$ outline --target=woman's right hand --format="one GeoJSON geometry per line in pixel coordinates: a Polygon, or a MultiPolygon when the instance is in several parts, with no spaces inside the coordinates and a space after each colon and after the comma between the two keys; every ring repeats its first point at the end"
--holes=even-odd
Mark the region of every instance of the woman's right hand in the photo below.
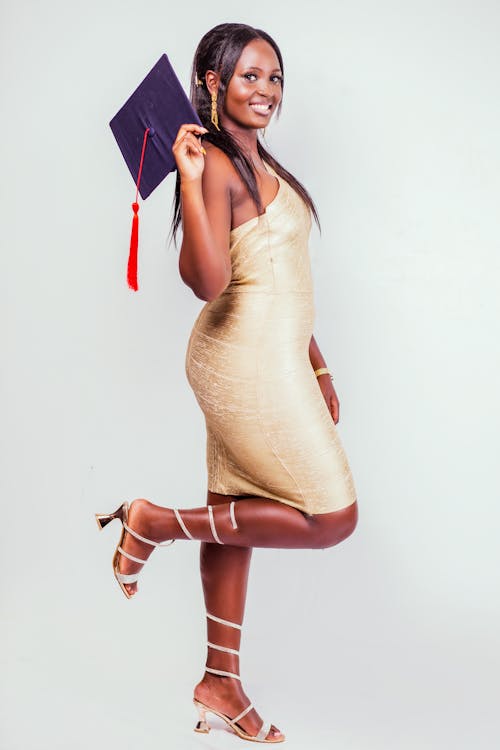
{"type": "Polygon", "coordinates": [[[196,136],[207,133],[208,129],[197,124],[189,124],[181,124],[173,145],[172,150],[177,166],[181,180],[189,181],[199,179],[203,173],[204,165],[204,158],[205,150],[196,136]]]}

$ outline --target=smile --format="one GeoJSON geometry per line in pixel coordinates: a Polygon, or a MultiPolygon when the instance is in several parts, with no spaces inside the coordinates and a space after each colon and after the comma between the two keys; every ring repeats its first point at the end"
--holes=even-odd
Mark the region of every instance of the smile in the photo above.
{"type": "Polygon", "coordinates": [[[271,104],[250,103],[250,105],[254,110],[254,111],[265,114],[269,113],[270,109],[272,108],[272,104],[271,104]]]}

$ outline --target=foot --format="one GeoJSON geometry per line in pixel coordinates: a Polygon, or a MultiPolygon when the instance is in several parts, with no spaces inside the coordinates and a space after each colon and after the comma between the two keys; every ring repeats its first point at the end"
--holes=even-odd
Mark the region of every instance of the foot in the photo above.
{"type": "MultiPolygon", "coordinates": [[[[204,677],[196,686],[194,690],[194,698],[226,715],[230,719],[237,716],[251,702],[243,690],[240,681],[233,678],[205,673],[204,677]]],[[[254,708],[236,723],[243,731],[252,736],[256,736],[261,728],[263,720],[254,708]]],[[[272,725],[266,738],[277,741],[284,736],[275,725],[272,725]]]]}
{"type": "MultiPolygon", "coordinates": [[[[127,525],[140,535],[153,541],[164,541],[157,537],[151,523],[151,517],[152,503],[145,499],[136,499],[129,506],[127,525]]],[[[121,546],[126,552],[140,559],[147,560],[155,548],[148,544],[137,539],[125,531],[123,540],[121,546]]],[[[137,573],[142,569],[143,564],[135,562],[120,554],[119,556],[118,569],[121,574],[132,574],[137,573]]],[[[123,584],[131,596],[135,595],[137,591],[137,582],[123,584]]]]}

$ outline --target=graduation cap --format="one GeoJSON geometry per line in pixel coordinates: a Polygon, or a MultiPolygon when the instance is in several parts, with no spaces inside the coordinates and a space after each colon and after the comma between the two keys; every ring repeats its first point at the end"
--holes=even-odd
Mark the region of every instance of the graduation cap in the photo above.
{"type": "Polygon", "coordinates": [[[136,198],[132,204],[133,216],[127,275],[128,285],[137,292],[138,286],[137,280],[138,218],[138,194],[145,200],[172,170],[176,170],[176,163],[171,149],[181,124],[188,123],[202,124],[197,114],[182,87],[168,59],[167,54],[163,54],[144,79],[109,123],[111,129],[136,185],[136,198]]]}

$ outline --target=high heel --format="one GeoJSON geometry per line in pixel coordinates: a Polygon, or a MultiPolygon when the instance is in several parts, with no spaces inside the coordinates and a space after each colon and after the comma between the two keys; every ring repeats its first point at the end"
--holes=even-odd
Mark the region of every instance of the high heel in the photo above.
{"type": "Polygon", "coordinates": [[[199,720],[195,726],[194,731],[202,733],[208,733],[210,730],[210,726],[206,718],[206,713],[207,709],[204,705],[194,700],[194,702],[199,712],[199,720]]]}
{"type": "Polygon", "coordinates": [[[99,529],[101,530],[109,523],[113,520],[117,518],[121,520],[128,510],[128,503],[123,503],[117,510],[110,514],[95,514],[96,519],[99,529]]]}
{"type": "MultiPolygon", "coordinates": [[[[276,739],[266,739],[272,726],[272,722],[263,722],[257,734],[253,736],[244,731],[237,723],[255,707],[251,703],[232,719],[228,716],[214,708],[193,697],[193,702],[199,713],[199,718],[194,728],[194,731],[207,734],[210,730],[210,726],[207,719],[207,712],[210,712],[218,716],[225,721],[228,726],[241,738],[250,741],[268,743],[276,743],[285,741],[285,736],[280,731],[280,737],[276,739]]],[[[240,675],[232,672],[217,669],[206,666],[205,671],[218,675],[232,677],[241,681],[240,675]]],[[[215,621],[241,630],[241,625],[218,617],[207,612],[207,617],[215,621]]],[[[208,646],[219,651],[239,655],[239,651],[234,649],[210,642],[208,642],[208,646]]]]}
{"type": "Polygon", "coordinates": [[[124,584],[136,583],[140,573],[128,574],[122,574],[119,570],[119,557],[123,556],[135,562],[145,564],[147,560],[140,559],[123,550],[122,546],[124,539],[125,533],[128,533],[137,539],[154,547],[170,546],[176,539],[169,540],[165,542],[156,542],[148,539],[140,535],[128,526],[128,522],[129,505],[125,501],[117,510],[109,514],[95,514],[97,524],[100,530],[113,520],[117,519],[121,521],[122,525],[122,532],[112,560],[113,571],[116,579],[122,591],[129,600],[135,595],[129,593],[124,584]]]}

